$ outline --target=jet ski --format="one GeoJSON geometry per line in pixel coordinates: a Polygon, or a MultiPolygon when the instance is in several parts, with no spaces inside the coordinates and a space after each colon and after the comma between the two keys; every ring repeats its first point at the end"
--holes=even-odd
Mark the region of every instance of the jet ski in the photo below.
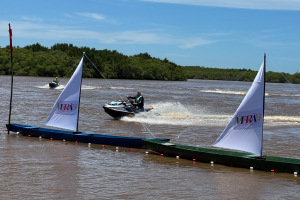
{"type": "Polygon", "coordinates": [[[116,119],[119,119],[126,116],[130,117],[134,117],[137,113],[143,112],[147,112],[153,109],[153,107],[154,106],[150,105],[150,108],[145,108],[137,110],[134,113],[133,110],[134,108],[133,101],[128,98],[127,97],[127,101],[113,101],[103,106],[105,112],[111,116],[116,119]]]}
{"type": "Polygon", "coordinates": [[[50,88],[57,88],[55,87],[59,86],[59,84],[53,81],[54,82],[50,82],[49,85],[50,88]]]}

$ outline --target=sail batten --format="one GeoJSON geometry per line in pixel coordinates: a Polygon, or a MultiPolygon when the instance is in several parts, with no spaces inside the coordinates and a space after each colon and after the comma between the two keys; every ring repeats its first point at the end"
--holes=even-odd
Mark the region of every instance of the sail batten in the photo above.
{"type": "Polygon", "coordinates": [[[265,74],[264,65],[265,61],[264,60],[249,90],[238,108],[228,124],[222,133],[213,145],[213,146],[218,147],[239,150],[253,153],[261,156],[262,152],[263,125],[264,106],[264,86],[265,88],[264,80],[265,74]]]}
{"type": "Polygon", "coordinates": [[[83,58],[85,57],[82,57],[75,71],[67,84],[54,104],[46,122],[45,125],[60,128],[76,131],[77,131],[78,117],[79,113],[80,93],[82,77],[83,63],[83,58]]]}

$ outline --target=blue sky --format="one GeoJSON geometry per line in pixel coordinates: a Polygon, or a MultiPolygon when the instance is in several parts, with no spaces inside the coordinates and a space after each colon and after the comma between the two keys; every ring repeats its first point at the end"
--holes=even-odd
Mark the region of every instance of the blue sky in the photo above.
{"type": "Polygon", "coordinates": [[[56,43],[70,43],[76,46],[85,46],[99,50],[106,49],[115,50],[126,55],[131,55],[148,52],[151,56],[169,60],[183,66],[200,66],[220,68],[244,68],[258,70],[263,59],[263,53],[267,51],[267,70],[294,73],[300,69],[300,0],[181,0],[86,0],[82,1],[72,0],[10,0],[1,5],[0,20],[0,46],[4,47],[9,44],[8,29],[8,23],[10,23],[13,31],[13,45],[23,47],[37,42],[44,46],[50,47],[56,43]]]}

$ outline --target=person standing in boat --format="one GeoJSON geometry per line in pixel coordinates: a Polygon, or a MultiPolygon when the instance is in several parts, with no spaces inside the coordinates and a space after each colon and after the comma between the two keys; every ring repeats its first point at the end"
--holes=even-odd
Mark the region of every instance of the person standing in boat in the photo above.
{"type": "Polygon", "coordinates": [[[140,92],[137,92],[137,95],[133,97],[129,96],[127,96],[128,98],[133,99],[136,101],[132,104],[135,106],[133,110],[133,112],[138,113],[142,111],[144,111],[144,99],[140,92]]]}

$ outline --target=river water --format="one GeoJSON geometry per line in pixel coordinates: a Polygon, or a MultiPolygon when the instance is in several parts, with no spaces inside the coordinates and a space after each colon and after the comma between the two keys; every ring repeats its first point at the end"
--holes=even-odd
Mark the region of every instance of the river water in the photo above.
{"type": "MultiPolygon", "coordinates": [[[[169,157],[162,157],[151,153],[147,154],[145,149],[132,149],[119,147],[118,152],[114,146],[105,146],[93,144],[89,147],[85,144],[27,137],[13,133],[7,135],[5,125],[8,121],[10,90],[10,76],[0,76],[0,120],[1,124],[0,137],[0,154],[1,184],[0,199],[300,199],[299,187],[300,177],[292,174],[257,171],[220,165],[214,165],[169,157]]],[[[250,86],[250,82],[213,81],[207,80],[189,80],[185,82],[152,81],[138,80],[119,80],[83,79],[79,131],[128,136],[158,137],[171,138],[171,142],[204,147],[210,147],[221,133],[239,105],[250,86]],[[124,118],[120,120],[115,120],[105,113],[102,107],[105,103],[130,95],[135,95],[137,91],[141,92],[145,99],[145,106],[154,105],[153,112],[138,115],[133,118],[124,118]],[[151,132],[147,131],[144,127],[148,128],[151,132]]],[[[300,85],[296,85],[273,83],[266,83],[265,121],[264,130],[263,154],[268,155],[289,157],[300,159],[300,136],[299,97],[300,85]]],[[[48,84],[52,79],[44,77],[24,77],[16,76],[14,80],[14,86],[11,122],[46,127],[44,124],[56,99],[69,79],[60,79],[61,85],[55,89],[49,89],[48,84]]]]}

